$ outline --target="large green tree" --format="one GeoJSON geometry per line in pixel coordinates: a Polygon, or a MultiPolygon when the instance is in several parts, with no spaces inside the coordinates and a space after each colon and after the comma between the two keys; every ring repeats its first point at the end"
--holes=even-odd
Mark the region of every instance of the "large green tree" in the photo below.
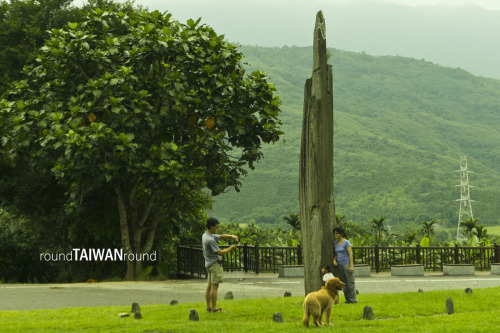
{"type": "MultiPolygon", "coordinates": [[[[65,253],[75,247],[86,248],[118,247],[120,243],[115,204],[109,196],[109,189],[97,189],[82,196],[80,208],[86,214],[68,214],[64,208],[66,188],[58,183],[50,169],[35,169],[30,166],[29,157],[20,160],[13,166],[0,151],[0,208],[12,212],[11,218],[0,219],[1,228],[12,233],[12,239],[26,236],[26,242],[34,248],[38,248],[38,252],[65,253]]],[[[112,0],[90,0],[80,8],[71,6],[72,0],[17,0],[8,2],[0,0],[0,95],[14,86],[14,82],[22,77],[23,66],[30,63],[37,57],[38,51],[48,37],[51,29],[65,27],[69,21],[80,22],[86,19],[85,10],[107,6],[114,6],[123,12],[132,12],[141,8],[134,5],[132,1],[116,2],[112,0]]],[[[18,272],[22,272],[23,266],[31,266],[31,279],[38,282],[86,280],[90,278],[101,279],[109,276],[121,275],[122,269],[119,263],[99,262],[60,262],[56,264],[38,261],[38,274],[31,263],[15,258],[20,268],[18,272]],[[43,272],[50,272],[49,276],[43,272]]],[[[178,231],[179,241],[186,242],[185,236],[191,234],[189,229],[197,227],[191,221],[206,207],[202,204],[195,207],[191,204],[191,214],[181,221],[177,219],[159,231],[160,235],[174,228],[178,231]]],[[[166,248],[171,252],[171,247],[162,246],[161,240],[155,244],[155,249],[166,248]]],[[[25,281],[23,275],[19,273],[15,279],[19,281],[25,281]]],[[[15,240],[15,244],[21,244],[25,241],[15,240]]],[[[19,245],[19,253],[23,253],[23,248],[19,245]]],[[[200,202],[196,200],[189,200],[193,203],[200,202]]],[[[0,268],[0,272],[9,272],[0,268]]]]}
{"type": "Polygon", "coordinates": [[[81,14],[79,9],[70,5],[74,0],[12,0],[8,1],[0,0],[0,95],[10,87],[12,82],[21,78],[22,67],[28,62],[33,60],[37,49],[44,45],[44,41],[48,35],[48,31],[54,28],[62,28],[69,20],[74,21],[78,19],[81,14]]]}
{"type": "MultiPolygon", "coordinates": [[[[7,158],[13,165],[27,164],[33,170],[50,170],[58,185],[67,189],[66,205],[67,211],[81,214],[82,200],[94,191],[109,188],[116,206],[122,245],[126,253],[141,254],[151,250],[159,223],[168,223],[179,203],[192,193],[206,187],[216,196],[230,187],[239,188],[242,176],[262,157],[261,144],[276,142],[281,136],[278,117],[280,102],[274,87],[263,73],[258,70],[246,76],[241,62],[243,57],[236,46],[227,42],[210,27],[191,20],[182,25],[166,13],[141,11],[126,13],[111,9],[89,10],[87,20],[68,24],[64,29],[53,30],[33,65],[25,68],[27,79],[17,83],[16,87],[0,105],[3,132],[2,145],[7,158]]],[[[128,261],[126,279],[134,279],[142,267],[140,261],[128,261]]]]}

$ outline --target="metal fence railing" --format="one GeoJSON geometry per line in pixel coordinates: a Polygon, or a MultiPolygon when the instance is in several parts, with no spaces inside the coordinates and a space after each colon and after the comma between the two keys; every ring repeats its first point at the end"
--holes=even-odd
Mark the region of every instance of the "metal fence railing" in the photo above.
{"type": "MultiPolygon", "coordinates": [[[[362,264],[369,265],[374,272],[390,271],[391,266],[399,265],[422,264],[427,271],[442,271],[444,265],[453,264],[467,264],[474,265],[477,270],[483,271],[491,270],[491,263],[500,263],[500,244],[489,247],[461,247],[457,246],[451,247],[387,247],[383,246],[363,247],[353,247],[354,265],[362,264]]],[[[223,267],[225,271],[251,271],[256,273],[265,272],[277,272],[280,266],[297,265],[303,265],[302,247],[269,247],[245,244],[224,256],[223,267]]],[[[197,277],[206,277],[206,273],[201,246],[186,246],[182,245],[177,247],[177,274],[197,277]]],[[[221,245],[221,249],[227,248],[221,245]]]]}

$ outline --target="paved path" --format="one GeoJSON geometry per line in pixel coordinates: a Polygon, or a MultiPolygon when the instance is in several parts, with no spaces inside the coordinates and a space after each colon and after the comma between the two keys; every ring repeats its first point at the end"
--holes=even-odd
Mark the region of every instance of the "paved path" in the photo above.
{"type": "MultiPolygon", "coordinates": [[[[189,280],[173,280],[153,282],[115,282],[93,283],[53,284],[0,284],[0,311],[11,310],[26,310],[77,307],[108,306],[130,305],[134,302],[141,304],[169,304],[171,300],[176,300],[180,303],[197,302],[203,302],[206,280],[191,279],[189,280]]],[[[420,289],[424,291],[454,289],[500,287],[500,275],[493,275],[488,272],[476,272],[476,276],[468,276],[456,277],[444,276],[440,273],[427,273],[422,277],[395,277],[387,273],[372,273],[371,277],[356,277],[356,287],[361,295],[371,293],[416,292],[420,289]]],[[[277,274],[225,273],[225,283],[219,287],[219,296],[221,300],[227,291],[232,291],[235,298],[283,297],[285,291],[290,291],[294,297],[304,295],[304,283],[302,278],[278,278],[277,274]]]]}

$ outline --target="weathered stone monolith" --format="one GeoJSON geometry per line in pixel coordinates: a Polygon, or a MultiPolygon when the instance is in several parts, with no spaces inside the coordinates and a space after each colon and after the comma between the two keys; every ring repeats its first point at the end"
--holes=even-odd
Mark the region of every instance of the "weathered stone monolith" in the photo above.
{"type": "Polygon", "coordinates": [[[325,22],[322,12],[317,12],[314,34],[313,61],[312,77],[306,80],[304,91],[304,105],[300,157],[299,184],[299,192],[301,227],[303,246],[305,285],[305,294],[322,288],[321,271],[321,266],[325,264],[331,264],[333,257],[333,236],[332,232],[334,225],[333,176],[333,117],[332,66],[327,64],[326,29],[325,22]]]}

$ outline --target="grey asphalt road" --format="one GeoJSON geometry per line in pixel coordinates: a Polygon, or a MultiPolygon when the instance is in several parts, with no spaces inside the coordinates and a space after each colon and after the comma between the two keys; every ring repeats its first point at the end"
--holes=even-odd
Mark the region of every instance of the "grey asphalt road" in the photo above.
{"type": "MultiPolygon", "coordinates": [[[[206,285],[206,280],[190,279],[188,280],[174,280],[150,282],[113,282],[91,283],[55,284],[0,284],[0,311],[13,310],[28,310],[79,307],[114,306],[124,305],[129,306],[134,302],[141,304],[169,304],[172,300],[176,300],[180,303],[203,302],[206,285]]],[[[420,288],[424,291],[454,289],[500,287],[500,275],[493,275],[488,272],[476,272],[476,276],[462,276],[456,277],[444,276],[440,273],[427,273],[422,277],[410,277],[392,276],[388,273],[372,273],[371,277],[356,277],[356,287],[361,295],[371,293],[417,292],[420,288]]],[[[225,273],[225,283],[220,285],[218,298],[222,299],[226,292],[231,291],[236,299],[247,298],[282,297],[286,291],[291,292],[293,296],[304,296],[304,283],[303,278],[278,278],[277,274],[231,273],[225,273]]]]}

